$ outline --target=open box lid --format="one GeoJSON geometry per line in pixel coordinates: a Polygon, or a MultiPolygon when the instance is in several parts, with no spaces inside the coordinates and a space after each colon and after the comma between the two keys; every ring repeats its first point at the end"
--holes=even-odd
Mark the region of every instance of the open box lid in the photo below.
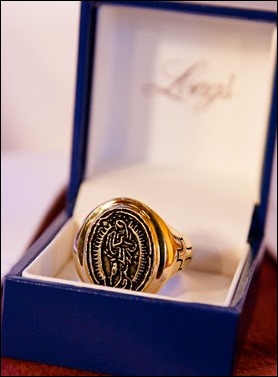
{"type": "Polygon", "coordinates": [[[276,12],[211,6],[178,2],[118,2],[83,2],[82,6],[73,149],[71,179],[68,198],[68,212],[73,212],[76,196],[81,182],[90,178],[97,172],[114,166],[115,161],[120,164],[143,162],[181,167],[188,179],[193,175],[205,178],[201,185],[210,177],[222,177],[223,190],[233,182],[238,182],[231,190],[247,191],[247,196],[252,196],[254,212],[251,228],[252,236],[262,235],[266,216],[276,125],[276,79],[274,75],[276,56],[276,12]]]}

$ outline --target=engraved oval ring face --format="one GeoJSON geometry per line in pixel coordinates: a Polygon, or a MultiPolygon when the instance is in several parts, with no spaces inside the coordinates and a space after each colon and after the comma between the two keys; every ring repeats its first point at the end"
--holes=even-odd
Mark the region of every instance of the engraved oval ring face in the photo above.
{"type": "Polygon", "coordinates": [[[152,274],[154,262],[154,251],[149,230],[140,216],[130,210],[121,208],[116,208],[106,211],[98,217],[87,231],[85,242],[85,251],[84,256],[88,269],[91,278],[94,283],[110,287],[130,289],[140,291],[146,286],[152,274]]]}

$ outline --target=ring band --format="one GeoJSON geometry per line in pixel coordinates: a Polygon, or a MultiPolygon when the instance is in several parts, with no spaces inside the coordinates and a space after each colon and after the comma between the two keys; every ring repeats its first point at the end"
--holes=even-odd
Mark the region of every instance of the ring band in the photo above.
{"type": "Polygon", "coordinates": [[[192,255],[192,247],[188,238],[180,235],[177,231],[167,226],[158,214],[141,202],[128,198],[116,198],[100,205],[90,212],[80,227],[75,237],[73,247],[73,253],[76,269],[82,281],[99,285],[154,293],[160,290],[169,279],[177,272],[181,270],[190,262],[192,255]]]}

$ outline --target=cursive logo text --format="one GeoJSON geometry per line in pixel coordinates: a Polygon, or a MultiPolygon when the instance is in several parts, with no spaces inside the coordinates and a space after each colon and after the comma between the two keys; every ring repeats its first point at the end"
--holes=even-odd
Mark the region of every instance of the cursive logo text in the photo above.
{"type": "Polygon", "coordinates": [[[235,79],[235,75],[233,74],[228,75],[226,79],[222,81],[211,81],[207,79],[199,78],[205,75],[208,69],[208,62],[204,60],[199,60],[188,66],[185,66],[184,62],[177,60],[167,61],[162,67],[160,74],[167,80],[167,84],[146,84],[143,88],[144,92],[148,94],[160,94],[178,102],[185,102],[192,98],[194,102],[194,109],[204,109],[218,100],[226,100],[231,98],[233,94],[233,90],[235,79]]]}

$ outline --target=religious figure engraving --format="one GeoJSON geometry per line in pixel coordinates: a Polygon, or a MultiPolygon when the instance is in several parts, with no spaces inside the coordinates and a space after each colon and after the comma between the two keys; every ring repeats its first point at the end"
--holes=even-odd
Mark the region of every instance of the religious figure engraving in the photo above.
{"type": "Polygon", "coordinates": [[[150,277],[153,270],[153,263],[154,259],[152,243],[150,237],[149,231],[140,217],[136,214],[129,210],[116,209],[105,212],[95,223],[91,229],[88,238],[88,245],[87,262],[90,274],[95,283],[107,286],[121,288],[136,290],[142,290],[150,277]]]}
{"type": "Polygon", "coordinates": [[[132,289],[132,277],[130,271],[132,266],[138,265],[138,254],[140,246],[137,238],[136,234],[133,229],[128,226],[123,220],[117,220],[114,227],[111,228],[107,235],[105,245],[105,249],[104,253],[110,261],[111,266],[110,271],[109,282],[111,286],[117,287],[118,284],[123,284],[122,288],[128,288],[132,289]]]}

